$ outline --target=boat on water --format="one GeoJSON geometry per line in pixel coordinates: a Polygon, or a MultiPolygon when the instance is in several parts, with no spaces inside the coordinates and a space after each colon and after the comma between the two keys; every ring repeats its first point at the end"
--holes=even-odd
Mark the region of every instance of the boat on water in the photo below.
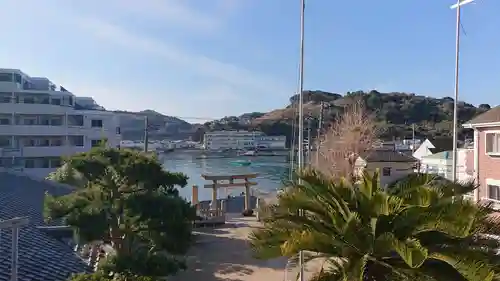
{"type": "Polygon", "coordinates": [[[250,150],[245,152],[239,155],[243,156],[257,156],[257,152],[253,150],[250,150]]]}
{"type": "Polygon", "coordinates": [[[252,162],[248,160],[235,160],[237,161],[233,161],[229,162],[233,165],[242,166],[248,166],[252,164],[252,162]]]}

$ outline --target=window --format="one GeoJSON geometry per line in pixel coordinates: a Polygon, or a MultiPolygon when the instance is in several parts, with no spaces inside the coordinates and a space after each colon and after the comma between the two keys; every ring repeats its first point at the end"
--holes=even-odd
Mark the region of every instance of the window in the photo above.
{"type": "Polygon", "coordinates": [[[91,120],[91,127],[103,127],[103,120],[91,120]]]}
{"type": "Polygon", "coordinates": [[[96,147],[100,146],[101,142],[101,140],[91,140],[91,147],[96,147]]]}
{"type": "Polygon", "coordinates": [[[40,99],[40,103],[43,104],[50,104],[50,98],[48,97],[43,97],[40,99]]]}
{"type": "Polygon", "coordinates": [[[51,101],[51,104],[54,105],[61,105],[61,99],[57,98],[53,98],[51,101]]]}
{"type": "Polygon", "coordinates": [[[60,117],[55,117],[51,118],[50,122],[51,126],[62,126],[63,122],[63,119],[60,117]]]}
{"type": "Polygon", "coordinates": [[[0,147],[10,147],[11,145],[11,138],[9,137],[0,137],[0,147]]]}
{"type": "Polygon", "coordinates": [[[495,155],[495,154],[500,155],[500,133],[486,133],[485,145],[486,149],[486,154],[490,154],[495,155]]]}
{"type": "Polygon", "coordinates": [[[23,146],[28,147],[32,147],[36,145],[36,143],[35,139],[29,138],[27,139],[23,139],[23,146]]]}
{"type": "Polygon", "coordinates": [[[26,118],[21,121],[23,121],[22,124],[25,125],[36,125],[36,121],[38,121],[34,118],[26,118]]]}
{"type": "Polygon", "coordinates": [[[24,165],[25,163],[25,168],[35,168],[35,163],[34,159],[25,159],[24,165]]]}
{"type": "Polygon", "coordinates": [[[53,158],[55,159],[51,159],[50,162],[50,166],[53,168],[57,168],[61,166],[62,164],[62,163],[61,159],[57,158],[53,158]]]}
{"type": "Polygon", "coordinates": [[[68,125],[69,126],[83,126],[84,124],[84,119],[83,115],[69,115],[67,119],[68,125]]]}
{"type": "Polygon", "coordinates": [[[84,145],[84,136],[69,136],[68,139],[70,145],[72,146],[83,147],[84,145]]]}
{"type": "Polygon", "coordinates": [[[46,147],[50,146],[50,139],[41,139],[39,142],[39,146],[46,147]]]}
{"type": "Polygon", "coordinates": [[[42,125],[50,125],[50,117],[45,116],[41,116],[39,120],[39,124],[42,125]]]}
{"type": "Polygon", "coordinates": [[[500,187],[496,185],[487,185],[488,187],[488,198],[495,200],[499,200],[500,202],[500,187]]]}
{"type": "Polygon", "coordinates": [[[0,82],[13,82],[13,74],[11,73],[0,73],[0,82]]]}
{"type": "Polygon", "coordinates": [[[42,158],[40,162],[41,162],[41,167],[44,168],[50,168],[50,159],[46,158],[42,158]]]}
{"type": "Polygon", "coordinates": [[[121,128],[120,127],[116,127],[116,134],[121,134],[121,128]]]}
{"type": "Polygon", "coordinates": [[[9,93],[1,93],[0,96],[0,103],[11,103],[12,97],[13,96],[9,93]]]}
{"type": "Polygon", "coordinates": [[[34,97],[24,97],[23,102],[26,104],[34,104],[35,102],[35,101],[34,97]]]}
{"type": "Polygon", "coordinates": [[[382,170],[382,175],[385,176],[391,176],[391,168],[389,167],[384,167],[382,170]]]}
{"type": "Polygon", "coordinates": [[[16,73],[15,75],[14,73],[14,79],[16,83],[21,84],[22,84],[22,78],[20,74],[16,73]]]}
{"type": "Polygon", "coordinates": [[[63,141],[62,138],[55,138],[57,139],[52,139],[50,143],[50,146],[61,146],[63,145],[63,141]]]}
{"type": "Polygon", "coordinates": [[[10,125],[10,119],[8,118],[0,118],[0,125],[10,125]]]}

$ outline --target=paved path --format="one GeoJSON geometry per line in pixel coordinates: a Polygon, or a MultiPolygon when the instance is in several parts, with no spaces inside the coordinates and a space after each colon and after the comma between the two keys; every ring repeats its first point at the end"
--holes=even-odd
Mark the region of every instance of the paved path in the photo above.
{"type": "Polygon", "coordinates": [[[226,225],[222,228],[212,229],[208,228],[204,230],[195,232],[198,241],[189,254],[188,259],[188,270],[170,279],[176,281],[283,281],[285,276],[284,271],[287,259],[283,258],[267,261],[255,260],[251,255],[247,239],[252,229],[260,225],[255,218],[234,217],[233,219],[229,219],[226,225]]]}

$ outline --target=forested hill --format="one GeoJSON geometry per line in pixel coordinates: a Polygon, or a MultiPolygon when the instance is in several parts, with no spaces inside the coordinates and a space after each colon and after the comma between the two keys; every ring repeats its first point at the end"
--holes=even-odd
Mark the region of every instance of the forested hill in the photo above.
{"type": "MultiPolygon", "coordinates": [[[[361,98],[365,103],[368,110],[374,113],[378,125],[383,133],[381,137],[387,139],[410,137],[412,133],[412,128],[414,124],[417,137],[433,137],[450,136],[452,131],[453,109],[453,99],[449,97],[439,98],[428,97],[411,93],[394,92],[390,93],[381,93],[377,91],[363,92],[364,91],[349,92],[344,95],[321,91],[304,91],[304,114],[312,118],[312,129],[317,128],[317,121],[322,103],[326,122],[333,120],[343,109],[346,105],[351,104],[361,98]]],[[[195,139],[200,139],[204,131],[227,129],[252,129],[260,130],[270,135],[284,135],[291,136],[293,119],[296,118],[295,110],[293,105],[298,101],[298,95],[290,97],[290,104],[285,108],[279,109],[266,113],[250,113],[239,116],[226,117],[220,120],[205,123],[195,134],[195,139]]],[[[487,103],[477,106],[460,101],[458,115],[460,124],[491,108],[487,103]]],[[[459,138],[464,138],[469,132],[461,129],[459,138]]]]}

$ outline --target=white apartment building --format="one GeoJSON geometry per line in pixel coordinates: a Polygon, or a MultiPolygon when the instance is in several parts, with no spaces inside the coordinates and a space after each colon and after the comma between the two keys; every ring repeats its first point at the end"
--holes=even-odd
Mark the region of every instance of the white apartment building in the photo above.
{"type": "MultiPolygon", "coordinates": [[[[101,110],[88,110],[76,108],[88,108],[88,106],[79,106],[77,99],[74,95],[62,87],[58,87],[46,78],[29,76],[17,69],[0,69],[0,168],[21,171],[37,177],[44,177],[61,165],[61,156],[69,156],[76,153],[88,151],[91,147],[99,145],[102,139],[106,139],[109,146],[119,146],[121,139],[118,117],[114,113],[101,110]]],[[[86,101],[90,103],[87,97],[86,101]]]]}
{"type": "MultiPolygon", "coordinates": [[[[452,180],[452,169],[453,165],[452,161],[453,153],[452,151],[442,151],[434,154],[423,156],[420,161],[420,172],[432,174],[436,174],[445,178],[452,180]]],[[[473,168],[471,164],[473,164],[472,157],[474,152],[470,149],[459,148],[457,151],[457,168],[456,173],[458,181],[467,182],[473,180],[473,168]]]]}
{"type": "Polygon", "coordinates": [[[241,131],[217,131],[205,133],[203,144],[204,149],[209,150],[223,150],[230,149],[235,150],[239,149],[243,150],[248,149],[286,149],[286,136],[267,136],[262,132],[251,131],[253,132],[239,130],[241,131]]]}

